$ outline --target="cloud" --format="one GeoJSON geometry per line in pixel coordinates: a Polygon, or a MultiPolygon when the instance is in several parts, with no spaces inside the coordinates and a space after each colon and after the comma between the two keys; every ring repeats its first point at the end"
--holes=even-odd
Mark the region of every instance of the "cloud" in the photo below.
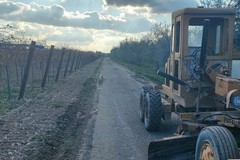
{"type": "MultiPolygon", "coordinates": [[[[42,24],[53,24],[60,25],[60,21],[61,23],[65,10],[64,12],[64,8],[58,5],[54,5],[49,7],[39,5],[35,3],[31,3],[31,4],[29,7],[29,9],[24,9],[21,14],[15,15],[14,15],[19,21],[34,22],[42,24]]],[[[14,21],[14,17],[10,17],[8,18],[13,18],[14,21]]]]}
{"type": "Polygon", "coordinates": [[[88,45],[89,46],[83,47],[87,50],[92,50],[90,49],[95,48],[95,51],[99,51],[102,50],[106,53],[109,53],[113,46],[119,46],[119,42],[122,41],[128,37],[133,37],[133,36],[138,38],[142,36],[141,34],[134,34],[118,32],[111,31],[105,32],[107,31],[97,31],[93,32],[93,42],[88,45]]]}
{"type": "Polygon", "coordinates": [[[67,42],[76,42],[80,43],[85,42],[83,43],[87,44],[92,42],[92,33],[89,31],[75,28],[69,27],[67,29],[65,28],[58,28],[58,29],[53,31],[52,34],[47,36],[47,40],[48,39],[51,41],[61,41],[62,43],[67,42]]]}
{"type": "Polygon", "coordinates": [[[148,4],[149,2],[150,1],[142,0],[133,0],[129,1],[125,0],[105,0],[105,1],[107,4],[108,5],[124,6],[128,6],[126,5],[133,6],[144,6],[148,4]]]}
{"type": "Polygon", "coordinates": [[[22,33],[28,33],[27,35],[31,37],[34,40],[38,42],[40,40],[46,39],[49,46],[54,45],[59,48],[63,47],[67,47],[84,50],[108,52],[112,49],[113,46],[118,46],[120,41],[124,40],[127,37],[141,37],[141,33],[138,34],[134,33],[135,34],[128,33],[118,32],[110,30],[101,30],[89,29],[85,29],[70,27],[57,27],[53,26],[36,24],[23,22],[16,23],[18,24],[11,23],[11,25],[15,26],[17,25],[19,29],[22,33]]]}
{"type": "Polygon", "coordinates": [[[29,5],[17,2],[18,3],[8,1],[0,2],[0,12],[4,10],[3,14],[0,14],[0,19],[11,21],[21,21],[49,25],[64,27],[70,26],[73,27],[85,28],[86,29],[111,30],[125,32],[135,32],[133,33],[143,32],[149,29],[152,24],[148,20],[141,16],[133,15],[128,14],[127,16],[122,14],[117,16],[113,16],[108,13],[109,12],[89,11],[81,13],[77,11],[71,12],[66,11],[64,7],[56,4],[49,6],[40,5],[36,3],[30,3],[29,5]],[[132,20],[131,18],[135,18],[137,20],[132,20]]]}
{"type": "Polygon", "coordinates": [[[14,3],[6,1],[2,1],[1,3],[0,1],[0,9],[1,7],[0,12],[1,15],[6,14],[4,15],[12,13],[13,12],[20,10],[21,7],[19,2],[19,5],[15,5],[14,3]]]}
{"type": "Polygon", "coordinates": [[[169,13],[180,8],[192,7],[196,7],[196,1],[194,0],[149,0],[151,1],[145,0],[133,0],[129,1],[125,0],[105,0],[105,4],[107,5],[114,6],[118,6],[120,7],[125,6],[129,6],[142,7],[147,6],[151,8],[152,13],[169,13]]]}
{"type": "Polygon", "coordinates": [[[102,1],[100,0],[62,0],[60,4],[61,5],[68,11],[79,11],[83,12],[88,11],[100,11],[102,8],[102,1]]]}
{"type": "MultiPolygon", "coordinates": [[[[12,26],[17,26],[18,30],[23,33],[25,33],[29,36],[32,37],[33,40],[38,41],[44,39],[46,39],[49,45],[53,44],[59,47],[66,46],[70,46],[76,48],[85,48],[89,46],[93,41],[93,32],[97,32],[94,30],[90,30],[77,28],[71,27],[57,27],[53,26],[36,24],[23,22],[18,22],[20,23],[11,23],[12,26]]],[[[94,51],[94,48],[90,49],[94,51]]]]}
{"type": "Polygon", "coordinates": [[[195,7],[195,0],[183,0],[179,1],[175,0],[106,0],[34,0],[34,2],[27,0],[0,0],[0,23],[13,24],[19,25],[21,31],[28,33],[31,37],[37,41],[43,39],[47,39],[48,44],[53,44],[57,46],[66,46],[88,50],[108,52],[112,49],[113,46],[118,46],[120,41],[124,40],[127,37],[134,37],[139,38],[144,34],[149,31],[153,23],[157,23],[165,20],[169,23],[171,19],[170,12],[181,7],[195,7]]]}

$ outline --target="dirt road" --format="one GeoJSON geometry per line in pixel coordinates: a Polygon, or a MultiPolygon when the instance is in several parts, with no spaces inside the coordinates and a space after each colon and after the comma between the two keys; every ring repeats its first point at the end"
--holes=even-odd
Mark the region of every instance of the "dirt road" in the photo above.
{"type": "Polygon", "coordinates": [[[89,124],[89,128],[87,131],[89,136],[86,138],[85,151],[81,150],[79,153],[78,159],[107,160],[121,160],[125,159],[134,160],[143,160],[147,159],[147,151],[149,142],[160,138],[173,135],[176,124],[173,122],[166,121],[162,123],[162,129],[158,132],[150,133],[145,130],[142,122],[140,121],[138,113],[139,99],[140,90],[143,85],[150,83],[150,81],[136,75],[120,65],[108,58],[104,58],[102,70],[102,76],[100,79],[100,84],[98,87],[96,98],[95,115],[89,124]]]}

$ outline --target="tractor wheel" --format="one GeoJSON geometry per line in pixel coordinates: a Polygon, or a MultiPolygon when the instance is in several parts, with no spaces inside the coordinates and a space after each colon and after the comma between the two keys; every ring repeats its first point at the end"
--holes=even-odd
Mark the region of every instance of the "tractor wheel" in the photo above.
{"type": "Polygon", "coordinates": [[[154,88],[151,86],[143,86],[141,90],[140,99],[140,104],[139,109],[140,119],[143,123],[144,121],[144,110],[145,106],[144,108],[146,102],[145,99],[146,93],[147,93],[154,88]]]}
{"type": "Polygon", "coordinates": [[[195,159],[198,160],[219,160],[234,159],[239,158],[238,146],[231,132],[227,129],[223,127],[217,126],[211,126],[203,129],[200,133],[197,142],[195,153],[195,159]]]}
{"type": "Polygon", "coordinates": [[[161,101],[161,96],[160,92],[154,90],[150,90],[146,95],[146,103],[144,111],[144,120],[145,128],[149,131],[158,131],[160,128],[161,122],[161,118],[162,118],[164,113],[161,101]]]}

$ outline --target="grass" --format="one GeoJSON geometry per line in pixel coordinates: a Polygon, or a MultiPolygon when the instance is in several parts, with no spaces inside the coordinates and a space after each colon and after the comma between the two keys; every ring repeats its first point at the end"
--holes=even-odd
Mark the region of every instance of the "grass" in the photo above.
{"type": "Polygon", "coordinates": [[[63,108],[65,106],[65,102],[63,101],[58,101],[56,102],[52,105],[56,108],[63,108]]]}
{"type": "Polygon", "coordinates": [[[95,68],[94,73],[93,75],[84,82],[82,90],[80,91],[79,98],[79,104],[80,102],[81,106],[84,106],[88,105],[90,104],[88,103],[92,101],[92,97],[94,93],[94,89],[95,91],[97,87],[97,82],[99,77],[100,71],[102,67],[102,63],[103,59],[102,58],[100,59],[90,65],[93,65],[90,67],[95,68]]]}
{"type": "MultiPolygon", "coordinates": [[[[19,86],[12,86],[11,88],[10,95],[8,95],[8,92],[7,87],[0,88],[0,116],[4,115],[7,111],[11,110],[18,107],[19,105],[23,104],[26,100],[30,99],[34,99],[42,90],[40,86],[38,85],[28,85],[25,90],[24,97],[22,100],[18,100],[18,99],[20,88],[19,86]]],[[[52,87],[51,87],[50,83],[48,86],[47,84],[45,88],[50,91],[52,87]]]]}
{"type": "Polygon", "coordinates": [[[10,93],[12,94],[8,95],[8,92],[7,87],[3,87],[5,88],[0,89],[0,116],[5,114],[5,113],[7,110],[11,110],[15,108],[17,108],[15,107],[19,104],[16,103],[16,98],[14,101],[13,96],[14,98],[17,94],[17,88],[12,88],[10,93]]]}
{"type": "Polygon", "coordinates": [[[65,142],[65,144],[67,148],[74,147],[74,146],[76,142],[75,143],[76,139],[75,141],[74,137],[69,137],[65,142]]]}
{"type": "Polygon", "coordinates": [[[4,115],[5,114],[7,110],[11,110],[15,108],[16,108],[16,103],[5,101],[1,101],[0,108],[0,116],[4,115]]]}
{"type": "Polygon", "coordinates": [[[164,83],[164,78],[158,75],[157,76],[157,71],[155,70],[153,66],[139,66],[135,65],[125,62],[113,59],[115,60],[113,61],[117,61],[116,62],[121,64],[127,68],[135,73],[143,76],[146,77],[151,80],[157,83],[164,83]]]}
{"type": "MultiPolygon", "coordinates": [[[[18,99],[20,88],[19,86],[11,86],[10,96],[9,94],[8,96],[8,90],[6,86],[1,88],[0,89],[0,116],[4,115],[7,112],[21,105],[25,102],[32,99],[36,98],[39,93],[43,92],[43,91],[40,85],[36,85],[32,84],[26,87],[23,99],[19,100],[18,99]]],[[[101,58],[94,63],[90,64],[94,66],[88,66],[91,67],[96,68],[96,70],[93,78],[88,80],[84,85],[85,85],[84,91],[83,91],[79,94],[83,97],[82,99],[82,103],[87,104],[91,97],[92,91],[96,86],[95,85],[101,66],[96,67],[98,66],[95,65],[101,65],[101,63],[103,59],[101,58]]],[[[47,83],[44,89],[44,92],[47,93],[51,92],[53,88],[53,87],[52,83],[47,83]]],[[[61,108],[65,106],[65,103],[62,101],[58,101],[52,106],[56,108],[61,108]]]]}

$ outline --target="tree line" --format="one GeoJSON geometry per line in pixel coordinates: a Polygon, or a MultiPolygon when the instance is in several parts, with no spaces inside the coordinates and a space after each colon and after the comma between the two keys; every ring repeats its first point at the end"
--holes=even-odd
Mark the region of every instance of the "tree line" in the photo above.
{"type": "Polygon", "coordinates": [[[114,47],[111,51],[111,53],[112,57],[135,65],[142,66],[155,66],[153,67],[158,68],[163,65],[164,65],[169,55],[170,51],[170,27],[168,24],[164,23],[154,24],[153,26],[148,34],[144,36],[139,40],[135,38],[126,38],[124,41],[120,42],[120,43],[119,47],[114,47]]]}

